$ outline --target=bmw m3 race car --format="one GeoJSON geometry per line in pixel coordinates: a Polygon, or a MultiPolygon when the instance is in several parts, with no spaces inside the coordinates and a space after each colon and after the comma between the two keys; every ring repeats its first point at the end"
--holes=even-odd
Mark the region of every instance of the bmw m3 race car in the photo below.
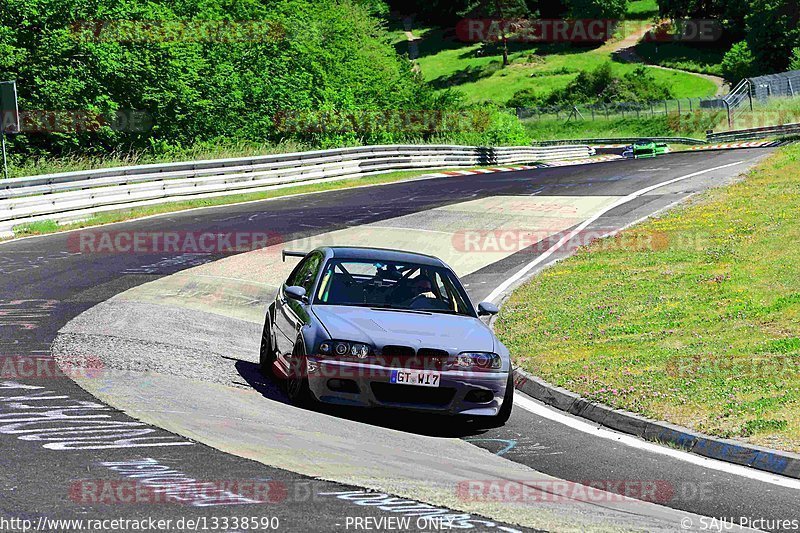
{"type": "Polygon", "coordinates": [[[514,391],[509,352],[478,316],[497,314],[497,306],[484,301],[475,309],[453,269],[433,256],[384,249],[349,247],[323,247],[308,253],[284,251],[284,256],[302,257],[267,310],[259,357],[262,371],[285,380],[288,399],[297,404],[318,402],[361,407],[387,407],[471,417],[499,426],[510,418],[514,391]]]}
{"type": "Polygon", "coordinates": [[[668,145],[662,142],[658,143],[654,141],[645,139],[646,140],[640,140],[625,148],[622,155],[628,158],[651,158],[668,153],[670,152],[668,145]]]}

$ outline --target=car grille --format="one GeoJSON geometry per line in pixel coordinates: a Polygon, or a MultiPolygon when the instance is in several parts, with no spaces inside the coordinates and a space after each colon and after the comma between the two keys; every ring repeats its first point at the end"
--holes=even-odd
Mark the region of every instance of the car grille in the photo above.
{"type": "Polygon", "coordinates": [[[418,370],[442,370],[445,366],[448,360],[449,355],[447,351],[437,349],[425,348],[421,348],[416,354],[413,348],[404,346],[396,346],[390,345],[385,347],[381,350],[382,355],[376,358],[378,364],[391,368],[420,369],[418,370]]]}
{"type": "Polygon", "coordinates": [[[373,393],[378,401],[385,403],[404,404],[414,404],[444,406],[450,403],[455,395],[455,389],[451,388],[433,388],[408,385],[373,382],[371,386],[373,393]]]}
{"type": "Polygon", "coordinates": [[[395,358],[413,357],[415,354],[415,350],[411,347],[405,346],[389,345],[385,345],[381,351],[384,357],[395,358]]]}

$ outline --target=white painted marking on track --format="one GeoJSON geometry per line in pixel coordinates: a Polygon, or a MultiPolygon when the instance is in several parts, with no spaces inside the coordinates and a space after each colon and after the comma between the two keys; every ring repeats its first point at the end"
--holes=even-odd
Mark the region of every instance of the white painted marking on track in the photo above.
{"type": "MultiPolygon", "coordinates": [[[[649,452],[668,456],[685,462],[735,475],[792,489],[800,489],[800,481],[775,475],[758,470],[708,458],[648,442],[629,435],[621,434],[563,414],[535,402],[515,392],[515,403],[524,409],[544,418],[599,437],[617,441],[628,446],[649,452]]],[[[485,300],[495,300],[514,283],[522,278],[536,266],[540,264],[586,227],[611,210],[651,191],[664,186],[714,171],[735,166],[752,160],[743,160],[736,162],[700,171],[673,179],[641,189],[600,210],[559,241],[496,288],[485,300]]],[[[649,217],[638,219],[637,223],[649,217]]],[[[611,231],[609,235],[617,233],[611,231]]]]}
{"type": "Polygon", "coordinates": [[[620,433],[562,413],[541,404],[519,393],[515,393],[514,404],[538,416],[567,426],[573,429],[598,437],[618,442],[629,447],[652,453],[666,456],[702,467],[791,489],[800,489],[800,480],[783,477],[766,472],[709,458],[649,442],[630,435],[620,433]]]}
{"type": "Polygon", "coordinates": [[[542,263],[565,244],[604,214],[653,190],[681,181],[711,172],[739,165],[751,160],[741,160],[736,162],[696,172],[682,176],[638,190],[601,209],[562,238],[555,244],[493,290],[485,300],[494,301],[500,296],[512,285],[521,279],[534,268],[542,263]]]}

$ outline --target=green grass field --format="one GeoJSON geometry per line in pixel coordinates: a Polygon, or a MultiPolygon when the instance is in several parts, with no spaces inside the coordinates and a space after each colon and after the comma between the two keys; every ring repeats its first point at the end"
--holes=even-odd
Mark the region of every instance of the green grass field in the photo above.
{"type": "Polygon", "coordinates": [[[692,45],[680,43],[665,43],[643,42],[634,47],[636,52],[646,63],[693,72],[722,76],[722,70],[721,63],[726,52],[730,48],[729,44],[692,45]]]}
{"type": "Polygon", "coordinates": [[[499,336],[511,350],[515,363],[550,382],[600,402],[724,437],[732,437],[775,448],[800,452],[800,249],[793,244],[800,238],[800,145],[784,147],[737,183],[709,191],[665,215],[625,231],[613,239],[597,241],[549,269],[518,289],[504,306],[496,325],[499,336]]]}
{"type": "MultiPolygon", "coordinates": [[[[417,61],[425,80],[440,88],[454,87],[463,92],[472,103],[489,100],[502,104],[508,101],[517,91],[533,88],[542,96],[564,87],[582,70],[593,70],[603,63],[611,60],[610,45],[598,47],[573,47],[559,44],[545,45],[523,45],[512,42],[510,58],[512,64],[503,68],[498,46],[491,46],[486,55],[480,55],[481,46],[446,39],[441,29],[429,29],[419,34],[424,38],[419,44],[420,55],[417,61]]],[[[688,73],[667,71],[653,68],[647,69],[659,83],[670,86],[676,98],[707,96],[713,95],[716,89],[712,82],[688,73]]],[[[614,62],[613,67],[615,75],[622,75],[635,69],[637,65],[614,62]]]]}
{"type": "Polygon", "coordinates": [[[658,4],[656,0],[634,0],[629,3],[627,13],[627,19],[632,20],[653,20],[658,14],[658,4]]]}

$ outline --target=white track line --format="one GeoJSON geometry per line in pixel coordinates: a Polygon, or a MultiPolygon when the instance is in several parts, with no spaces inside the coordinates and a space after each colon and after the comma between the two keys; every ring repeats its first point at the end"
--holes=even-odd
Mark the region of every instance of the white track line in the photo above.
{"type": "Polygon", "coordinates": [[[762,471],[697,455],[646,441],[630,435],[620,433],[562,413],[536,402],[517,392],[514,399],[514,404],[538,416],[567,426],[573,429],[598,437],[614,441],[624,445],[651,453],[663,455],[702,467],[711,469],[791,489],[800,489],[800,480],[778,476],[762,471]]]}
{"type": "Polygon", "coordinates": [[[707,173],[739,165],[751,160],[741,160],[736,162],[696,172],[647,187],[621,198],[612,204],[600,210],[562,238],[555,244],[493,290],[485,300],[495,301],[510,287],[521,279],[534,268],[545,261],[555,252],[586,228],[606,213],[655,189],[707,173]]]}
{"type": "MultiPolygon", "coordinates": [[[[758,470],[697,455],[645,441],[639,438],[609,430],[561,413],[529,399],[519,393],[515,393],[515,403],[524,409],[539,416],[589,434],[603,438],[616,441],[631,447],[649,452],[668,456],[688,463],[771,484],[793,489],[800,489],[800,480],[782,477],[758,470]]],[[[600,210],[546,251],[496,288],[486,299],[492,301],[502,294],[514,283],[521,279],[536,266],[540,264],[586,227],[611,210],[655,189],[700,175],[714,171],[735,166],[751,160],[743,160],[737,162],[708,169],[683,176],[641,189],[600,210]]],[[[638,223],[650,216],[638,219],[638,223]]],[[[613,235],[618,231],[607,234],[613,235]]]]}

